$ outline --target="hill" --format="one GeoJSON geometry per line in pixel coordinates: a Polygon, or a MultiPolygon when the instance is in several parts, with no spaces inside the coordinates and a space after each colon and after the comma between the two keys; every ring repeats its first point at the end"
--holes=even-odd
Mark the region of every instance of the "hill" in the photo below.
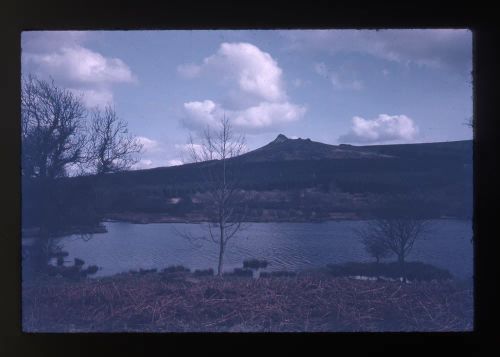
{"type": "MultiPolygon", "coordinates": [[[[342,218],[366,218],[379,216],[389,206],[397,207],[410,206],[417,212],[433,218],[446,217],[470,218],[472,214],[472,141],[463,141],[411,144],[361,146],[347,145],[330,145],[306,139],[290,139],[280,133],[275,140],[264,146],[235,158],[230,162],[237,168],[240,177],[239,187],[246,198],[244,204],[249,210],[248,220],[257,221],[309,221],[342,218]]],[[[204,171],[214,165],[218,165],[217,161],[124,172],[97,177],[91,176],[63,179],[70,189],[73,200],[87,200],[89,190],[97,200],[100,209],[110,218],[144,221],[197,221],[205,219],[209,205],[208,198],[204,191],[204,171]]],[[[23,197],[28,197],[23,203],[23,223],[30,224],[30,201],[34,198],[25,190],[26,184],[23,188],[23,197]]]]}

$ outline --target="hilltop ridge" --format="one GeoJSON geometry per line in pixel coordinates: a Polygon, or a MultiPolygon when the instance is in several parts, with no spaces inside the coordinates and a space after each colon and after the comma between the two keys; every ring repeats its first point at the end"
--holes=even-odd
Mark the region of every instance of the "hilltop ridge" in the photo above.
{"type": "Polygon", "coordinates": [[[337,146],[314,141],[309,138],[303,139],[302,138],[292,139],[287,137],[283,134],[279,134],[276,139],[264,146],[241,155],[239,158],[246,161],[260,162],[261,161],[314,160],[325,159],[348,159],[371,158],[390,158],[394,156],[383,154],[363,150],[359,148],[355,150],[350,148],[337,146]]]}

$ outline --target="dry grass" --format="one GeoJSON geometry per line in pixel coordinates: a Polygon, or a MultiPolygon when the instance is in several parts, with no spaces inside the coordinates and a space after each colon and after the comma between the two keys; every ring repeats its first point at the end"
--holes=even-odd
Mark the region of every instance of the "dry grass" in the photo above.
{"type": "Polygon", "coordinates": [[[300,275],[296,277],[272,277],[263,279],[206,277],[198,278],[184,274],[170,274],[122,275],[99,280],[87,280],[79,282],[65,282],[54,279],[45,283],[23,287],[23,327],[25,331],[90,332],[113,332],[130,331],[153,332],[269,332],[363,331],[463,331],[472,329],[473,302],[471,288],[461,287],[452,282],[402,284],[395,282],[382,282],[364,281],[320,275],[300,275]]]}

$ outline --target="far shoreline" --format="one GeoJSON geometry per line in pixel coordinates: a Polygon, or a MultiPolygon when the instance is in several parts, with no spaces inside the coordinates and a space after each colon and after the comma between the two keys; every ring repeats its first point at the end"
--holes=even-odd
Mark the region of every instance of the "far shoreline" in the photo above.
{"type": "MultiPolygon", "coordinates": [[[[101,222],[97,226],[87,227],[77,227],[57,236],[60,238],[76,234],[85,235],[108,233],[104,223],[126,223],[142,225],[151,224],[207,224],[211,222],[205,219],[183,219],[176,217],[154,214],[135,213],[131,214],[117,214],[105,215],[101,222]]],[[[357,221],[369,221],[376,218],[354,216],[348,217],[344,217],[321,219],[305,219],[261,220],[246,220],[241,223],[286,223],[290,224],[299,223],[311,223],[316,224],[332,222],[357,221]]],[[[21,228],[21,239],[32,239],[38,236],[38,227],[31,227],[29,228],[21,228]]],[[[473,218],[443,216],[444,217],[429,218],[425,220],[431,221],[452,221],[473,222],[473,218]]]]}
{"type": "MultiPolygon", "coordinates": [[[[114,213],[105,215],[102,222],[117,222],[137,224],[166,223],[201,224],[210,223],[210,221],[205,217],[183,218],[153,213],[114,213]]],[[[360,216],[350,212],[348,213],[340,213],[336,215],[331,215],[326,218],[307,218],[269,219],[251,219],[243,221],[242,223],[321,223],[347,221],[369,221],[377,218],[360,216]]],[[[441,216],[443,217],[426,218],[426,220],[447,220],[470,221],[474,220],[472,218],[464,217],[459,217],[441,216]]]]}

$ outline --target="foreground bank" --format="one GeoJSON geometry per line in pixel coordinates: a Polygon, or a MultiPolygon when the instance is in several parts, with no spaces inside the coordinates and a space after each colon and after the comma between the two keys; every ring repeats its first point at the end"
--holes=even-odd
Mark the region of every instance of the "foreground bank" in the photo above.
{"type": "Polygon", "coordinates": [[[27,332],[259,332],[376,331],[467,331],[473,328],[473,308],[472,287],[451,281],[435,282],[417,282],[410,284],[386,281],[365,281],[322,274],[301,274],[291,277],[272,277],[257,279],[238,277],[226,277],[222,279],[210,276],[196,276],[182,272],[170,274],[123,274],[101,279],[90,279],[74,282],[53,278],[46,281],[23,285],[23,329],[27,332]]]}

